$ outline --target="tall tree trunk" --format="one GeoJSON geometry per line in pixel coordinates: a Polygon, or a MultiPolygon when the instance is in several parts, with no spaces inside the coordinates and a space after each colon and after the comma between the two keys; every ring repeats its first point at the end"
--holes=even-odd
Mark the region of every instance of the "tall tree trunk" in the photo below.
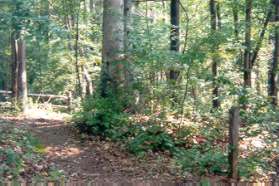
{"type": "Polygon", "coordinates": [[[18,14],[23,7],[22,6],[22,2],[14,0],[13,2],[15,6],[12,19],[12,24],[11,45],[11,53],[12,59],[11,63],[12,85],[12,95],[15,106],[18,105],[20,109],[24,112],[25,112],[27,105],[27,86],[26,65],[26,48],[24,40],[21,37],[21,22],[14,18],[19,16],[18,14]]]}
{"type": "Polygon", "coordinates": [[[252,20],[251,22],[252,10],[252,4],[253,0],[246,0],[246,6],[245,25],[245,43],[244,62],[244,87],[246,88],[250,88],[251,86],[251,76],[252,72],[251,57],[251,28],[252,20]]]}
{"type": "Polygon", "coordinates": [[[102,59],[103,63],[101,73],[101,94],[104,98],[111,94],[116,97],[120,95],[125,92],[125,82],[126,66],[124,56],[123,54],[124,50],[124,23],[123,19],[124,13],[124,0],[107,0],[103,2],[104,13],[103,14],[103,38],[102,59]]]}
{"type": "Polygon", "coordinates": [[[17,19],[14,18],[18,16],[19,15],[17,15],[20,8],[20,4],[16,0],[12,0],[15,5],[15,7],[12,18],[12,23],[11,42],[11,73],[12,87],[11,85],[12,91],[12,97],[14,102],[15,100],[15,105],[18,95],[18,81],[17,83],[18,75],[18,70],[17,47],[17,40],[18,40],[20,36],[20,32],[21,28],[19,23],[17,19]]]}
{"type": "Polygon", "coordinates": [[[127,63],[125,73],[126,71],[125,77],[126,87],[131,87],[133,82],[134,77],[133,76],[133,70],[130,63],[129,54],[130,53],[132,49],[132,45],[130,41],[130,35],[132,31],[133,20],[133,16],[134,2],[131,0],[124,0],[124,52],[127,63]]]}
{"type": "Polygon", "coordinates": [[[75,35],[75,62],[76,78],[76,88],[77,96],[81,96],[82,98],[82,91],[81,76],[80,72],[79,57],[79,38],[80,30],[79,26],[80,22],[80,3],[78,3],[78,10],[76,14],[75,31],[76,32],[75,35]]]}
{"type": "MultiPolygon", "coordinates": [[[[170,6],[171,11],[170,13],[171,17],[170,19],[171,23],[171,27],[170,44],[170,50],[175,52],[179,52],[180,46],[180,28],[179,30],[180,22],[180,7],[179,0],[171,0],[171,4],[170,6]]],[[[173,81],[176,81],[178,78],[180,73],[179,70],[173,69],[172,68],[169,72],[169,79],[173,81]]]]}
{"type": "Polygon", "coordinates": [[[18,101],[20,109],[24,112],[26,111],[27,105],[27,84],[26,65],[26,48],[24,40],[20,39],[18,41],[18,62],[18,101]]]}
{"type": "Polygon", "coordinates": [[[128,52],[130,47],[129,38],[131,30],[132,20],[132,14],[133,4],[132,0],[124,0],[124,35],[125,33],[124,38],[124,50],[126,54],[128,52]]]}
{"type": "MultiPolygon", "coordinates": [[[[274,37],[273,41],[274,45],[274,49],[272,62],[271,62],[269,71],[268,90],[268,94],[272,99],[271,103],[275,106],[278,105],[278,89],[277,85],[278,81],[277,72],[278,68],[279,52],[279,27],[276,23],[274,30],[274,37]]],[[[274,21],[278,22],[279,20],[279,1],[277,0],[277,1],[275,0],[274,2],[275,12],[274,10],[275,16],[274,14],[275,19],[274,21]]]]}
{"type": "Polygon", "coordinates": [[[233,0],[233,5],[232,3],[233,8],[232,9],[233,13],[233,17],[234,29],[235,38],[238,42],[239,38],[239,5],[238,0],[233,0]]]}
{"type": "MultiPolygon", "coordinates": [[[[212,47],[212,51],[213,55],[212,60],[212,67],[213,85],[213,90],[212,95],[213,93],[213,98],[212,102],[213,108],[217,108],[220,107],[219,96],[219,88],[217,83],[218,69],[219,58],[220,58],[218,54],[218,45],[216,45],[212,47]]],[[[217,32],[218,30],[218,26],[219,28],[221,27],[221,23],[219,19],[218,18],[220,17],[220,13],[218,13],[217,4],[215,0],[210,0],[209,4],[211,17],[211,33],[213,37],[217,32]]]]}
{"type": "Polygon", "coordinates": [[[12,89],[12,97],[15,102],[18,96],[17,94],[18,92],[18,81],[17,83],[18,75],[18,68],[17,51],[17,37],[15,32],[14,31],[11,35],[11,71],[12,89]]]}

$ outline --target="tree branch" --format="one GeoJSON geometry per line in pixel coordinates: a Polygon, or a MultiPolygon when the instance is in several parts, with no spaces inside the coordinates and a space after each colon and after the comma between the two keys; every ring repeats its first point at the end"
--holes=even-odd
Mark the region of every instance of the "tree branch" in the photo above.
{"type": "Polygon", "coordinates": [[[267,27],[272,15],[272,9],[271,7],[268,11],[266,18],[264,22],[264,24],[262,30],[261,30],[258,42],[257,41],[256,46],[253,52],[253,55],[251,61],[251,66],[253,67],[255,63],[259,52],[262,45],[262,44],[265,34],[267,27]]]}

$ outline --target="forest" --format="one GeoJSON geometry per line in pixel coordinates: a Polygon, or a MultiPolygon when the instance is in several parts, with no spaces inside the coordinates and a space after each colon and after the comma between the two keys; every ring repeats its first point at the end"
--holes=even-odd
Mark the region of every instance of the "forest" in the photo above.
{"type": "Polygon", "coordinates": [[[0,0],[0,181],[15,180],[80,180],[110,182],[151,181],[175,183],[199,182],[204,186],[213,182],[279,182],[279,100],[278,96],[279,30],[279,0],[0,0]]]}

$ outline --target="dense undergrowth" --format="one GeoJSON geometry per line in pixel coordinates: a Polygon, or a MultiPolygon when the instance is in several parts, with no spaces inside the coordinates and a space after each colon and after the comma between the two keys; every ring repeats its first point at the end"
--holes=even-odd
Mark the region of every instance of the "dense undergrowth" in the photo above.
{"type": "Polygon", "coordinates": [[[12,123],[7,123],[7,121],[0,121],[0,181],[20,179],[29,180],[34,180],[47,179],[51,180],[57,178],[57,176],[61,176],[55,169],[49,165],[49,162],[43,158],[44,148],[36,138],[23,128],[16,126],[12,123]]]}
{"type": "MultiPolygon", "coordinates": [[[[158,109],[153,113],[137,114],[127,112],[124,107],[119,106],[118,102],[112,98],[105,98],[91,97],[83,104],[83,110],[76,115],[75,120],[80,131],[93,135],[101,136],[105,140],[110,140],[119,142],[125,145],[126,149],[140,158],[147,156],[151,153],[167,153],[175,160],[185,176],[190,174],[193,176],[226,176],[228,173],[228,160],[227,156],[228,150],[228,114],[221,114],[225,112],[204,112],[196,113],[188,112],[184,114],[188,117],[181,118],[176,115],[166,114],[158,109]]],[[[275,133],[278,128],[278,112],[271,109],[267,103],[260,106],[258,105],[248,111],[242,111],[241,115],[242,121],[241,132],[240,151],[239,174],[242,180],[268,179],[275,167],[275,160],[278,150],[277,139],[275,133]]]]}

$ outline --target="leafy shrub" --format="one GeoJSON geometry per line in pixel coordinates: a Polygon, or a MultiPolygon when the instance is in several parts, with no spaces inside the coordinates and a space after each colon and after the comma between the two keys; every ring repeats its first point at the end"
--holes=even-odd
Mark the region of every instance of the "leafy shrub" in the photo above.
{"type": "Polygon", "coordinates": [[[227,161],[227,157],[224,152],[220,149],[208,149],[208,151],[204,152],[197,148],[192,148],[190,149],[183,149],[179,151],[180,152],[175,155],[176,158],[178,163],[184,171],[192,173],[197,174],[201,176],[212,174],[219,175],[225,175],[227,171],[227,167],[228,163],[227,161]]]}
{"type": "Polygon", "coordinates": [[[35,138],[29,133],[25,130],[21,128],[19,129],[11,123],[2,123],[0,120],[0,182],[3,179],[15,179],[20,177],[27,178],[31,178],[34,176],[40,176],[45,177],[49,172],[49,166],[45,160],[41,156],[42,151],[43,153],[43,148],[39,141],[35,138]]]}
{"type": "Polygon", "coordinates": [[[129,141],[128,145],[128,149],[133,153],[140,156],[144,155],[146,151],[156,151],[173,150],[175,147],[174,142],[172,138],[163,128],[159,126],[154,125],[144,129],[142,129],[140,133],[131,140],[129,141]]]}
{"type": "Polygon", "coordinates": [[[15,177],[19,175],[20,173],[20,171],[23,165],[23,161],[19,154],[17,154],[14,150],[10,148],[6,149],[2,149],[1,147],[0,152],[0,157],[2,157],[0,169],[0,175],[4,176],[6,175],[10,175],[15,177]]]}
{"type": "MultiPolygon", "coordinates": [[[[169,151],[177,162],[181,169],[192,174],[200,176],[217,175],[226,175],[228,171],[228,161],[226,148],[228,128],[226,118],[223,113],[213,112],[214,113],[207,112],[197,115],[194,121],[178,129],[175,127],[167,125],[166,118],[162,118],[159,114],[151,115],[141,118],[141,116],[133,115],[125,111],[125,105],[113,98],[102,98],[93,96],[84,103],[83,110],[76,117],[77,125],[80,130],[87,133],[100,136],[114,140],[123,142],[130,152],[140,157],[145,156],[147,152],[169,151]],[[166,127],[168,126],[167,130],[172,130],[173,134],[167,133],[166,127]]],[[[241,127],[241,133],[246,137],[251,137],[259,136],[264,137],[269,149],[262,150],[264,154],[259,157],[249,157],[240,160],[239,167],[239,175],[243,178],[250,178],[258,174],[262,170],[262,172],[268,172],[264,166],[269,164],[260,160],[265,159],[270,160],[268,152],[273,145],[267,143],[274,143],[274,135],[270,135],[278,129],[278,116],[276,111],[273,111],[263,104],[259,109],[250,108],[250,112],[241,113],[241,117],[246,125],[241,127]],[[270,121],[273,121],[271,125],[270,121]]],[[[242,155],[247,153],[241,152],[240,156],[243,157],[242,155]]],[[[252,153],[250,148],[248,154],[252,153]]]]}
{"type": "Polygon", "coordinates": [[[241,159],[239,163],[239,174],[241,177],[248,178],[252,176],[256,173],[260,163],[258,159],[257,158],[249,157],[250,158],[241,159]]]}
{"type": "Polygon", "coordinates": [[[83,111],[77,114],[75,118],[77,125],[78,129],[82,132],[86,133],[100,136],[106,138],[116,139],[117,138],[121,138],[121,134],[120,131],[123,126],[127,126],[129,122],[128,113],[123,112],[123,106],[117,101],[113,98],[91,97],[93,98],[88,98],[88,100],[84,103],[83,107],[83,111]]]}
{"type": "Polygon", "coordinates": [[[140,123],[132,124],[132,121],[129,117],[129,113],[123,112],[125,106],[113,98],[107,98],[95,97],[93,96],[86,101],[83,106],[83,110],[77,114],[75,118],[77,125],[78,129],[82,132],[90,134],[99,136],[117,141],[122,140],[126,143],[129,151],[133,153],[138,155],[142,155],[149,151],[155,151],[172,150],[175,146],[172,138],[165,130],[165,129],[151,122],[147,122],[145,127],[145,123],[140,123]]]}

